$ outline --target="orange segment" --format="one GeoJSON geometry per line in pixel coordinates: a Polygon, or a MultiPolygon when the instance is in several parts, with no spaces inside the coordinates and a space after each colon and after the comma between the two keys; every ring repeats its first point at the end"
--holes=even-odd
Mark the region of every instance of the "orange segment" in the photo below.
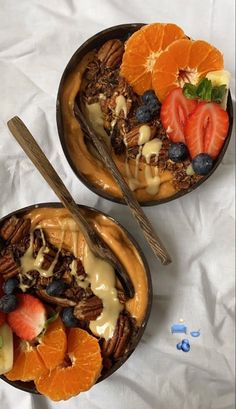
{"type": "Polygon", "coordinates": [[[54,368],[63,361],[67,346],[67,339],[64,326],[59,316],[55,321],[51,323],[44,335],[41,343],[37,347],[37,351],[45,365],[47,369],[52,369],[54,368]]]}
{"type": "Polygon", "coordinates": [[[78,328],[73,328],[69,329],[68,342],[67,360],[61,365],[54,369],[45,376],[42,376],[35,381],[37,390],[51,399],[56,401],[61,400],[65,400],[91,388],[98,378],[102,368],[102,359],[98,340],[83,330],[78,328]]]}
{"type": "Polygon", "coordinates": [[[40,339],[38,345],[34,346],[27,341],[19,340],[16,341],[14,351],[14,361],[13,368],[5,375],[7,379],[12,380],[30,381],[46,374],[48,370],[54,368],[64,360],[67,343],[64,326],[60,318],[56,318],[58,319],[52,322],[44,334],[40,339]]]}
{"type": "Polygon", "coordinates": [[[25,341],[17,340],[16,345],[14,349],[14,361],[13,368],[9,372],[5,374],[6,378],[12,381],[18,380],[25,381],[29,381],[33,380],[39,376],[47,373],[47,370],[39,355],[34,347],[30,346],[29,342],[25,341]]]}
{"type": "Polygon", "coordinates": [[[130,37],[126,43],[121,68],[121,75],[125,77],[127,81],[131,84],[136,92],[141,95],[148,89],[152,88],[152,71],[157,57],[169,44],[178,39],[185,37],[183,30],[175,24],[154,23],[149,25],[144,26],[130,37]]]}
{"type": "Polygon", "coordinates": [[[177,87],[183,87],[185,82],[195,84],[210,71],[221,70],[224,68],[224,63],[222,54],[217,49],[207,42],[200,40],[179,39],[171,44],[157,57],[152,76],[152,84],[157,96],[161,102],[165,99],[168,93],[177,87]]]}

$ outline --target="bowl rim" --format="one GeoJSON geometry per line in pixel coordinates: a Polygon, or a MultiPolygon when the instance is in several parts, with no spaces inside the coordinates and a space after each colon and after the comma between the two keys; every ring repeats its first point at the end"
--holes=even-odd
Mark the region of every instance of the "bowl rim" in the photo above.
{"type": "MultiPolygon", "coordinates": [[[[104,216],[110,220],[122,229],[136,249],[143,263],[147,279],[148,295],[146,312],[141,325],[137,333],[131,346],[126,354],[118,361],[112,366],[111,370],[109,370],[103,375],[98,379],[96,383],[99,383],[109,377],[121,367],[128,359],[132,354],[138,345],[143,335],[149,319],[152,307],[153,297],[153,290],[151,272],[146,258],[143,251],[131,233],[119,222],[111,216],[104,212],[87,205],[77,204],[79,208],[84,209],[91,211],[95,214],[100,214],[104,216]]],[[[18,216],[22,216],[27,213],[34,209],[41,208],[54,208],[56,209],[65,207],[59,202],[42,202],[24,207],[11,212],[0,219],[0,227],[5,220],[14,215],[18,216]]],[[[4,375],[0,375],[0,379],[14,387],[23,391],[37,395],[41,395],[36,389],[33,382],[13,381],[8,380],[4,375]]]]}
{"type": "MultiPolygon", "coordinates": [[[[75,166],[70,156],[65,139],[63,124],[62,112],[60,99],[62,90],[65,80],[76,64],[78,64],[79,60],[90,51],[96,48],[95,44],[98,40],[101,44],[109,38],[117,37],[117,30],[123,32],[127,31],[126,35],[130,32],[134,32],[146,24],[144,23],[128,23],[126,24],[122,24],[109,27],[97,33],[83,42],[80,46],[74,53],[68,62],[63,72],[59,85],[56,102],[56,116],[57,128],[59,137],[63,152],[71,168],[80,181],[89,189],[94,193],[105,199],[109,200],[116,203],[127,205],[124,199],[116,197],[105,191],[93,185],[75,166]]],[[[227,110],[229,117],[229,127],[227,135],[220,153],[214,163],[212,170],[206,176],[202,177],[199,181],[189,188],[183,191],[180,191],[170,197],[158,200],[142,201],[139,202],[141,206],[153,206],[167,203],[182,197],[195,190],[207,180],[215,171],[221,162],[225,154],[231,138],[233,125],[233,104],[230,90],[229,90],[227,102],[227,110]]]]}

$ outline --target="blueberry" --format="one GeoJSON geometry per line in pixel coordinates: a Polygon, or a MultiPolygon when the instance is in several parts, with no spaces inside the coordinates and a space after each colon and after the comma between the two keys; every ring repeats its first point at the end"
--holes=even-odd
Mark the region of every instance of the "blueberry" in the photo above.
{"type": "Polygon", "coordinates": [[[46,291],[48,295],[53,296],[60,296],[64,292],[67,287],[67,285],[64,281],[60,280],[54,280],[46,287],[46,291]]]}
{"type": "Polygon", "coordinates": [[[152,90],[148,90],[143,94],[142,99],[143,103],[148,107],[151,113],[151,114],[155,114],[159,113],[161,107],[161,103],[160,102],[156,96],[154,91],[152,90]]]}
{"type": "Polygon", "coordinates": [[[144,123],[148,122],[152,119],[152,115],[148,107],[144,105],[138,107],[136,111],[136,119],[137,119],[139,123],[144,123]]]}
{"type": "Polygon", "coordinates": [[[3,290],[6,295],[10,295],[10,294],[14,293],[15,289],[18,287],[19,282],[17,278],[11,278],[9,279],[5,282],[3,286],[3,290]]]}
{"type": "Polygon", "coordinates": [[[4,296],[0,298],[0,310],[4,312],[4,313],[8,313],[16,309],[17,304],[17,300],[15,295],[11,294],[9,295],[4,295],[4,296]]]}
{"type": "Polygon", "coordinates": [[[188,151],[186,146],[185,144],[181,142],[176,142],[178,143],[172,143],[169,148],[169,158],[174,162],[178,162],[182,161],[186,159],[188,155],[188,151]]]}
{"type": "Polygon", "coordinates": [[[182,349],[182,342],[179,342],[176,346],[177,349],[180,350],[182,349]]]}
{"type": "Polygon", "coordinates": [[[182,343],[188,344],[189,346],[189,340],[188,339],[184,339],[183,338],[182,343]]]}
{"type": "Polygon", "coordinates": [[[62,320],[64,323],[66,327],[74,327],[78,326],[79,321],[78,320],[74,315],[73,313],[74,309],[73,307],[66,307],[62,312],[62,320]]]}
{"type": "Polygon", "coordinates": [[[211,170],[213,166],[213,160],[210,155],[209,155],[206,153],[200,153],[202,154],[198,154],[192,161],[192,166],[194,171],[199,175],[207,175],[211,170]]]}
{"type": "Polygon", "coordinates": [[[182,342],[182,344],[181,348],[183,352],[189,352],[190,350],[190,344],[188,343],[182,342]]]}

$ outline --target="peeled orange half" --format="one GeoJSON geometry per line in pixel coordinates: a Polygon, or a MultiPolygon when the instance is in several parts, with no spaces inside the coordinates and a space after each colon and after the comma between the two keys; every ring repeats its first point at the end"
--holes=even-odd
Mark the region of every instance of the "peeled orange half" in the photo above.
{"type": "Polygon", "coordinates": [[[130,37],[126,43],[121,68],[121,74],[133,88],[135,92],[141,95],[147,90],[152,89],[152,72],[157,58],[167,46],[174,41],[185,37],[183,30],[175,24],[154,23],[142,27],[141,29],[137,31],[130,37]]]}
{"type": "Polygon", "coordinates": [[[35,384],[38,391],[44,395],[55,401],[62,400],[66,400],[78,394],[91,388],[100,375],[102,367],[102,361],[99,343],[97,339],[81,329],[77,328],[70,328],[68,336],[68,345],[67,354],[64,362],[49,372],[46,376],[42,376],[35,380],[35,384]]]}
{"type": "Polygon", "coordinates": [[[154,68],[153,69],[152,82],[153,88],[161,103],[170,92],[177,87],[183,87],[184,83],[188,83],[197,84],[201,78],[211,71],[222,70],[224,66],[223,56],[220,51],[206,41],[199,40],[179,39],[168,46],[167,49],[157,56],[154,68]]]}

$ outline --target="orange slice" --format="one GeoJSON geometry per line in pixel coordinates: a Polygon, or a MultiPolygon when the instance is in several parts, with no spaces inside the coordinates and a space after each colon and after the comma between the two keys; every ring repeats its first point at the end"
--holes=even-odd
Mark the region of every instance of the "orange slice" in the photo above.
{"type": "Polygon", "coordinates": [[[34,380],[40,376],[46,374],[49,370],[53,369],[62,362],[63,362],[66,350],[67,342],[64,326],[59,316],[55,321],[50,324],[43,336],[39,338],[39,342],[35,347],[30,342],[17,339],[14,350],[14,361],[13,368],[9,372],[5,374],[6,378],[12,381],[16,380],[27,381],[34,380]]]}
{"type": "Polygon", "coordinates": [[[44,395],[55,401],[67,399],[91,388],[98,378],[101,372],[102,366],[102,360],[98,340],[83,330],[78,328],[73,328],[69,329],[67,359],[60,365],[44,376],[39,377],[35,382],[36,387],[39,392],[44,395]]]}
{"type": "Polygon", "coordinates": [[[152,88],[152,72],[156,59],[160,54],[169,44],[178,39],[185,37],[183,30],[175,24],[154,23],[149,25],[144,26],[133,34],[128,40],[125,45],[125,51],[123,57],[121,68],[121,74],[133,88],[135,92],[141,95],[146,91],[152,88]]]}
{"type": "Polygon", "coordinates": [[[187,39],[179,39],[171,44],[157,57],[153,72],[152,82],[154,90],[160,101],[164,100],[168,93],[177,87],[182,87],[186,82],[194,84],[198,83],[201,78],[205,76],[209,71],[222,70],[224,66],[223,56],[220,51],[206,41],[198,40],[194,41],[187,39]]]}

